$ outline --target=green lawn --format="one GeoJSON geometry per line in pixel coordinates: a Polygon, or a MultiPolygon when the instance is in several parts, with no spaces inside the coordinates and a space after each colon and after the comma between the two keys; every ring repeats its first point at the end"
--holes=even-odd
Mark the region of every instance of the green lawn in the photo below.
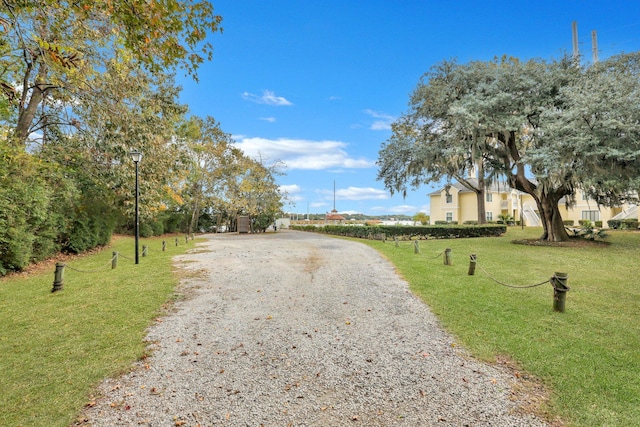
{"type": "Polygon", "coordinates": [[[174,240],[167,241],[167,251],[162,253],[162,239],[142,239],[140,244],[149,246],[149,256],[141,257],[138,266],[132,262],[134,249],[133,238],[120,238],[114,240],[112,246],[96,254],[67,261],[68,266],[82,270],[100,270],[99,272],[81,273],[65,268],[63,290],[52,293],[55,266],[51,265],[50,271],[0,278],[0,426],[69,426],[75,419],[76,415],[88,401],[91,393],[102,379],[127,371],[134,360],[139,360],[145,353],[144,337],[146,328],[160,312],[162,306],[173,297],[178,278],[172,270],[170,258],[194,246],[181,237],[177,248],[174,240]],[[129,259],[120,258],[116,269],[111,270],[112,251],[117,251],[129,259]]]}
{"type": "Polygon", "coordinates": [[[638,258],[640,247],[640,234],[632,232],[610,232],[609,246],[576,248],[529,246],[511,243],[515,239],[539,237],[542,229],[521,229],[513,226],[503,238],[488,238],[420,241],[420,254],[414,254],[413,246],[407,241],[397,247],[391,242],[365,241],[390,259],[410,284],[414,292],[421,296],[457,340],[480,358],[492,361],[501,355],[513,359],[523,371],[537,378],[551,390],[551,399],[546,410],[573,426],[640,426],[640,265],[638,258]],[[542,282],[557,272],[567,272],[570,290],[567,294],[565,313],[553,312],[553,290],[550,284],[526,289],[514,289],[499,284],[482,271],[480,267],[496,280],[513,286],[524,286],[542,282]],[[468,276],[469,256],[477,253],[478,265],[475,276],[468,276]],[[443,257],[438,255],[446,248],[452,248],[453,266],[444,266],[443,257]]]}
{"type": "MultiPolygon", "coordinates": [[[[540,247],[511,244],[511,240],[538,236],[541,230],[511,228],[503,238],[490,238],[420,241],[421,254],[414,254],[412,245],[404,243],[398,248],[391,242],[360,241],[371,245],[387,256],[438,316],[457,341],[482,359],[495,360],[497,355],[507,356],[518,363],[520,370],[541,380],[552,392],[548,411],[575,426],[640,426],[640,264],[637,259],[640,248],[640,233],[612,232],[607,247],[540,247]],[[552,288],[549,284],[527,289],[513,289],[498,284],[483,273],[481,267],[501,282],[513,285],[529,285],[546,280],[556,271],[567,273],[569,287],[565,314],[552,311],[552,288]],[[478,267],[474,276],[467,276],[470,253],[478,254],[478,267]],[[444,266],[440,253],[446,248],[452,248],[453,266],[444,266]]],[[[0,278],[0,426],[69,426],[101,379],[129,370],[131,363],[145,355],[144,331],[174,293],[177,277],[172,272],[170,258],[194,246],[181,239],[179,248],[170,240],[165,253],[161,251],[161,239],[144,239],[141,243],[149,246],[151,253],[137,264],[121,258],[116,270],[104,269],[97,273],[78,273],[66,268],[63,291],[51,293],[54,268],[42,273],[0,278]]],[[[133,259],[133,240],[119,237],[108,250],[67,262],[72,267],[89,271],[108,266],[114,249],[133,259]]]]}

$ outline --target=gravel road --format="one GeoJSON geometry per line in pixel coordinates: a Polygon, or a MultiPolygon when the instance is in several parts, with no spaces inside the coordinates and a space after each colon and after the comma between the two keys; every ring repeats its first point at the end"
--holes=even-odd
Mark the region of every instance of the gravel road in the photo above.
{"type": "Polygon", "coordinates": [[[105,381],[99,388],[103,396],[85,413],[86,425],[101,426],[432,426],[545,426],[541,420],[520,412],[512,392],[517,378],[505,370],[473,360],[444,332],[428,307],[410,293],[407,283],[397,276],[392,265],[376,252],[363,244],[307,233],[286,230],[258,235],[217,234],[208,236],[192,253],[176,258],[176,264],[189,271],[181,286],[186,298],[176,303],[173,311],[150,328],[148,336],[153,354],[126,376],[105,381]]]}

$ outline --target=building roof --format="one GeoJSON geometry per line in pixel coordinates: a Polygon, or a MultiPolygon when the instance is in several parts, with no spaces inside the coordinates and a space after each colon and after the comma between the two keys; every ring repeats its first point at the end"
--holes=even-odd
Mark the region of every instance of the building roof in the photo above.
{"type": "Polygon", "coordinates": [[[345,220],[345,218],[341,215],[334,209],[331,212],[326,214],[325,219],[328,220],[338,221],[345,220]]]}

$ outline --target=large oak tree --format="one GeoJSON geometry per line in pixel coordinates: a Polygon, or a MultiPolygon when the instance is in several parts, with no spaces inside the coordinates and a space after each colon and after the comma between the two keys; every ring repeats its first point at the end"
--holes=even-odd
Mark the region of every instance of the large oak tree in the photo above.
{"type": "Polygon", "coordinates": [[[544,227],[543,240],[560,241],[568,238],[557,203],[564,197],[571,206],[576,189],[582,188],[603,204],[617,205],[629,199],[629,195],[638,188],[637,182],[640,175],[639,80],[638,54],[619,55],[589,67],[580,67],[568,58],[553,61],[533,60],[523,62],[513,58],[503,58],[488,62],[472,62],[465,64],[447,61],[437,65],[424,75],[410,98],[410,110],[394,124],[392,137],[381,148],[379,162],[379,179],[383,179],[387,188],[398,189],[409,183],[415,186],[445,177],[460,175],[478,160],[492,173],[504,175],[512,187],[534,197],[544,227]]]}

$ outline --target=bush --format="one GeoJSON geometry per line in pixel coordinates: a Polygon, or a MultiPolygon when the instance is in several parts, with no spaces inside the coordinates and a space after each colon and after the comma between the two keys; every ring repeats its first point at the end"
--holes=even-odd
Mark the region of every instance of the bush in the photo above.
{"type": "Polygon", "coordinates": [[[563,220],[563,224],[566,226],[574,226],[575,222],[574,220],[563,220]]]}
{"type": "Polygon", "coordinates": [[[52,193],[47,184],[46,177],[50,172],[46,170],[46,166],[39,162],[30,155],[12,148],[6,145],[0,145],[0,275],[4,275],[9,271],[17,271],[21,270],[34,260],[40,260],[54,253],[57,249],[56,239],[57,233],[56,215],[52,215],[52,193]]]}
{"type": "Polygon", "coordinates": [[[364,238],[369,238],[369,234],[385,234],[387,238],[397,237],[404,240],[458,238],[499,236],[506,233],[506,225],[483,225],[453,226],[449,225],[421,226],[386,226],[382,225],[373,227],[361,226],[337,225],[329,225],[317,227],[312,225],[304,226],[292,226],[291,229],[306,231],[316,232],[347,237],[364,238]]]}
{"type": "Polygon", "coordinates": [[[639,224],[638,220],[634,219],[624,219],[622,220],[608,220],[608,224],[609,228],[614,229],[619,229],[623,230],[630,229],[634,230],[638,229],[639,224]]]}
{"type": "Polygon", "coordinates": [[[147,237],[152,237],[154,234],[153,228],[150,223],[146,222],[142,223],[140,223],[139,232],[140,237],[149,238],[147,237]]]}
{"type": "Polygon", "coordinates": [[[163,222],[158,220],[154,221],[150,224],[152,229],[153,235],[155,236],[159,236],[163,235],[165,231],[165,227],[163,222]]]}

